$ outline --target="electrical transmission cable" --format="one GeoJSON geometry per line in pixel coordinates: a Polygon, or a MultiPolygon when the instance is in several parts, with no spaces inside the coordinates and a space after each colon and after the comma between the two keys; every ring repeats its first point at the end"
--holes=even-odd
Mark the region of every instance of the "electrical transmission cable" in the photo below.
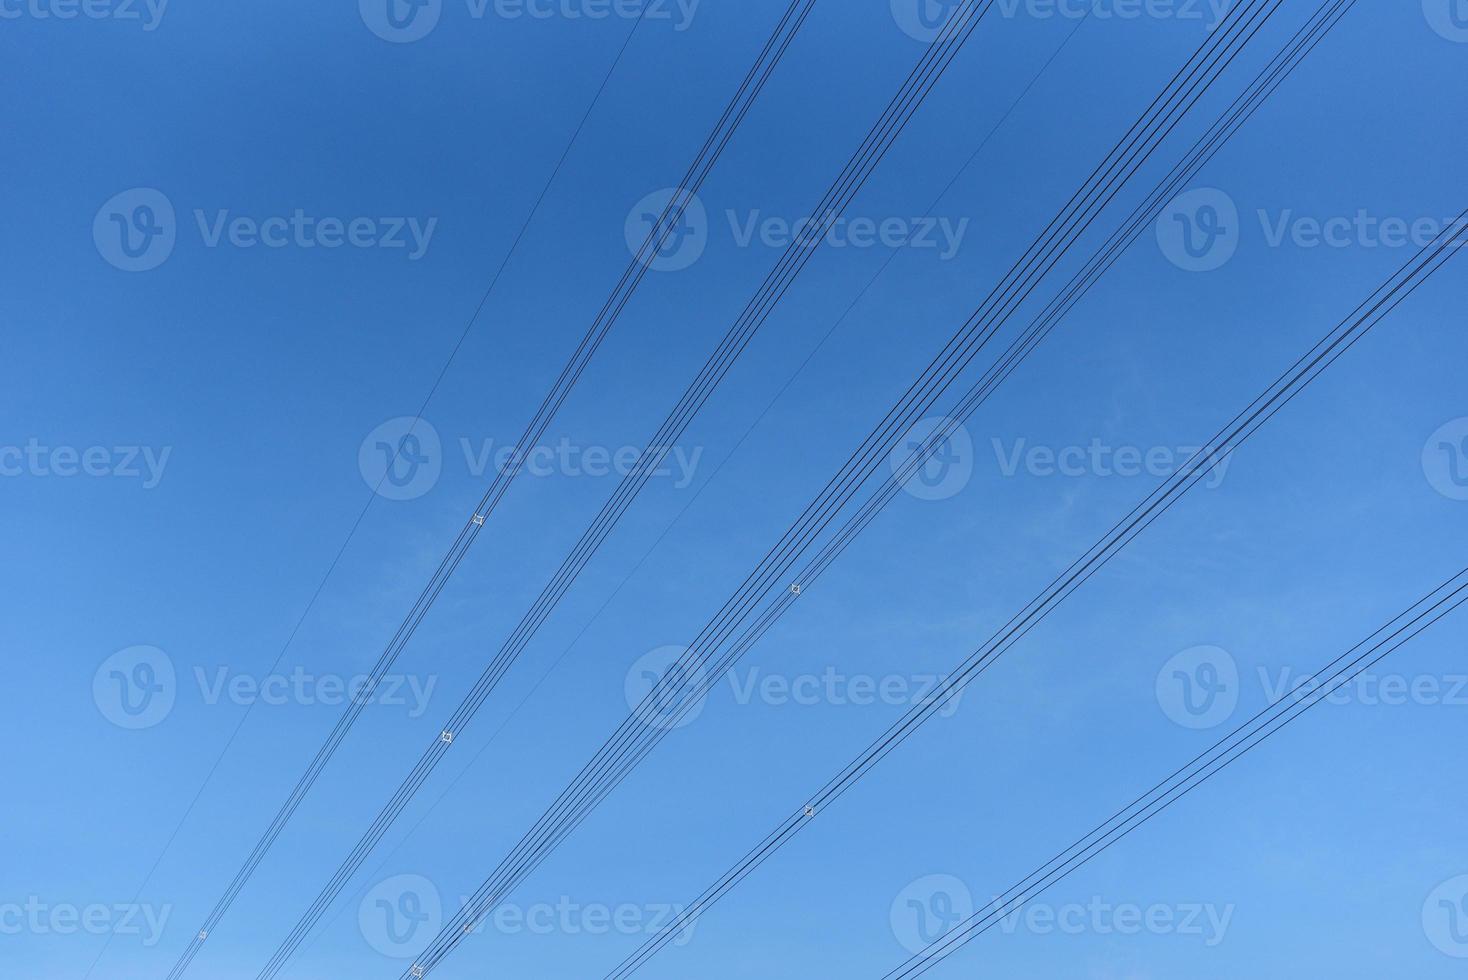
{"type": "Polygon", "coordinates": [[[1414,605],[1314,675],[1318,684],[1298,687],[1264,709],[1001,895],[885,976],[882,980],[908,980],[924,973],[1130,834],[1308,711],[1468,601],[1468,568],[1417,601],[1414,605]]]}
{"type": "Polygon", "coordinates": [[[377,685],[391,667],[467,553],[488,518],[523,468],[525,454],[539,441],[658,255],[681,223],[686,206],[701,187],[808,16],[816,0],[793,0],[690,166],[677,194],[672,196],[523,433],[513,460],[498,472],[360,688],[360,695],[352,700],[211,911],[167,975],[169,980],[178,980],[231,907],[373,695],[377,685]]]}
{"type": "Polygon", "coordinates": [[[940,41],[929,47],[805,224],[809,231],[793,240],[778,263],[643,450],[620,484],[465,698],[334,873],[259,974],[259,980],[269,980],[280,971],[443,758],[587,564],[666,456],[812,257],[831,226],[869,178],[994,1],[968,0],[956,11],[940,41]]]}
{"type": "MultiPolygon", "coordinates": [[[[526,215],[441,367],[414,417],[414,421],[352,522],[273,660],[262,673],[268,675],[274,672],[286,655],[336,570],[387,478],[391,466],[395,465],[407,440],[413,436],[417,422],[426,411],[528,232],[592,115],[601,100],[645,18],[640,14],[627,32],[613,60],[526,215]]],[[[130,904],[136,904],[210,785],[254,710],[257,701],[247,706],[235,723],[133,894],[130,904]]],[[[110,931],[82,978],[88,980],[107,951],[116,933],[110,931]]]]}
{"type": "MultiPolygon", "coordinates": [[[[832,323],[754,419],[748,424],[730,452],[709,477],[683,504],[620,582],[602,602],[590,619],[584,623],[574,639],[539,675],[510,711],[505,713],[495,731],[483,740],[471,761],[454,776],[387,855],[377,864],[379,872],[444,801],[477,761],[492,749],[496,739],[565,661],[575,643],[590,630],[600,615],[611,603],[702,494],[716,481],[724,468],[774,406],[890,267],[902,249],[894,248],[845,309],[832,323]]],[[[1089,9],[1087,15],[1079,18],[994,124],[988,130],[975,149],[921,214],[931,214],[972,166],[1013,113],[1069,45],[1089,17],[1089,9]]],[[[313,945],[324,933],[318,928],[303,945],[303,949],[313,945]]],[[[344,909],[339,906],[335,921],[344,909]]]]}
{"type": "Polygon", "coordinates": [[[608,978],[628,977],[695,919],[763,863],[870,770],[1044,618],[1267,421],[1447,260],[1464,239],[1450,239],[1431,253],[1413,260],[1418,265],[1405,275],[1398,273],[1341,325],[1189,461],[1182,470],[1152,494],[951,674],[942,691],[913,707],[881,737],[795,811],[702,894],[665,930],[648,940],[608,978]]]}
{"type": "MultiPolygon", "coordinates": [[[[685,655],[653,689],[497,869],[403,976],[423,977],[462,940],[487,913],[565,837],[667,731],[658,718],[688,690],[688,679],[713,652],[703,647],[720,642],[746,618],[763,591],[768,591],[877,467],[886,444],[915,420],[952,382],[1013,309],[1029,295],[1070,246],[1278,8],[1280,0],[1248,1],[1233,9],[1066,206],[960,333],[956,336],[867,441],[771,552],[685,655]]],[[[795,582],[754,625],[772,622],[799,591],[795,582]]]]}
{"type": "MultiPolygon", "coordinates": [[[[1257,81],[1198,146],[1206,153],[1194,153],[1186,166],[1141,208],[1113,239],[1114,248],[1107,249],[1107,266],[1160,212],[1161,206],[1182,182],[1192,178],[1201,163],[1211,157],[1242,123],[1324,37],[1355,0],[1334,0],[1333,4],[1327,3],[1318,14],[1271,63],[1257,81]]],[[[695,902],[687,907],[686,919],[674,924],[657,936],[653,936],[610,977],[626,977],[679,933],[685,924],[719,899],[804,826],[814,810],[844,791],[848,782],[838,790],[828,786],[769,836],[695,902]]],[[[998,382],[1013,369],[1014,362],[1001,359],[1003,375],[996,373],[974,388],[970,395],[935,433],[926,452],[915,453],[862,511],[855,516],[837,537],[829,550],[829,556],[821,556],[800,574],[800,582],[811,582],[825,567],[873,517],[886,502],[931,454],[932,447],[938,446],[967,418],[998,382]]],[[[1016,349],[1032,349],[1031,339],[1049,331],[1060,315],[1074,305],[1085,283],[1094,282],[1103,267],[1090,267],[1073,281],[1073,289],[1062,296],[1031,328],[1016,345],[1016,349]]],[[[1209,444],[1188,463],[1195,469],[1211,469],[1239,443],[1209,444]]],[[[1073,590],[1073,586],[1054,594],[1048,606],[1032,615],[1043,616],[1073,590]]],[[[864,775],[868,767],[843,773],[852,783],[864,775]]],[[[734,663],[728,657],[711,672],[718,676],[734,663]]],[[[757,640],[757,634],[745,634],[738,646],[745,648],[757,640]]],[[[912,709],[915,713],[938,709],[924,705],[912,709]]],[[[1131,537],[1123,537],[1116,546],[1117,550],[1131,537]]],[[[1038,619],[1025,625],[1026,632],[1038,619]]],[[[1003,648],[1009,648],[1011,641],[1006,639],[1003,648]]],[[[1180,477],[1186,477],[1187,468],[1180,472],[1180,477]]],[[[1001,643],[997,638],[990,643],[1001,643]]],[[[1197,479],[1206,473],[1200,471],[1197,479]]],[[[696,700],[687,702],[690,707],[696,700]]]]}

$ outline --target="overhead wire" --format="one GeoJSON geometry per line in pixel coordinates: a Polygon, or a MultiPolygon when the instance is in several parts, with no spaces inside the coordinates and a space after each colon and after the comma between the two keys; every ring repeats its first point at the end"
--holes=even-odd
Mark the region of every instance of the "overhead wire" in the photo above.
{"type": "Polygon", "coordinates": [[[258,975],[265,980],[277,974],[444,757],[562,597],[566,594],[606,537],[659,466],[673,444],[697,414],[812,257],[832,225],[869,178],[990,7],[994,0],[963,0],[967,9],[957,11],[942,41],[931,44],[810,216],[806,233],[792,242],[680,399],[647,443],[610,499],[604,505],[469,692],[334,873],[258,975]]]}
{"type": "Polygon", "coordinates": [[[501,499],[523,469],[525,454],[539,441],[671,235],[675,232],[692,196],[696,195],[808,16],[816,0],[791,0],[784,14],[689,167],[676,193],[670,198],[609,296],[528,424],[509,463],[497,473],[383,651],[320,748],[168,974],[168,980],[179,980],[212,932],[223,919],[368,703],[376,688],[396,660],[463,559],[501,499]]]}
{"type": "MultiPolygon", "coordinates": [[[[998,312],[1022,302],[1153,151],[1277,9],[1279,0],[1250,1],[1237,6],[1184,66],[1035,243],[984,304],[849,461],[703,632],[685,657],[667,673],[459,913],[444,928],[404,976],[421,977],[431,970],[513,886],[571,831],[629,770],[667,731],[655,719],[676,697],[700,662],[711,655],[699,648],[720,642],[748,616],[754,599],[785,571],[872,472],[893,432],[901,432],[905,409],[922,411],[946,389],[1003,321],[998,312]]],[[[755,626],[778,616],[790,599],[787,594],[762,616],[755,626]]]]}
{"type": "Polygon", "coordinates": [[[1463,570],[1424,596],[1402,613],[1315,674],[1316,684],[1299,687],[1280,697],[1005,892],[884,976],[883,980],[908,980],[924,973],[1120,841],[1164,811],[1365,672],[1468,602],[1468,569],[1463,570]]]}
{"type": "MultiPolygon", "coordinates": [[[[1236,449],[1444,264],[1468,239],[1462,232],[1442,239],[1423,261],[1394,276],[1348,318],[1189,460],[1182,469],[1149,496],[953,672],[938,693],[912,707],[877,740],[776,827],[769,835],[695,900],[667,929],[650,938],[608,977],[627,977],[681,932],[694,919],[746,877],[860,779],[1048,615],[1053,610],[1236,449]]],[[[1467,211],[1459,221],[1468,221],[1467,211]]]]}

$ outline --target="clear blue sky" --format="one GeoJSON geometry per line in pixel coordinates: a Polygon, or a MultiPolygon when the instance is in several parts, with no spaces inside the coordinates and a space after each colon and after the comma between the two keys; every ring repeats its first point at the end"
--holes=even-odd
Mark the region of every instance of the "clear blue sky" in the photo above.
{"type": "MultiPolygon", "coordinates": [[[[113,932],[95,978],[162,977],[337,717],[331,682],[368,669],[487,481],[476,459],[513,441],[628,261],[625,228],[638,200],[676,182],[785,5],[784,0],[671,4],[638,32],[499,287],[424,415],[439,438],[435,479],[373,505],[271,682],[265,675],[364,502],[380,424],[415,413],[621,44],[629,23],[569,0],[542,18],[449,0],[424,38],[397,44],[371,3],[95,4],[6,0],[0,25],[7,153],[0,511],[4,516],[5,805],[0,810],[0,959],[13,976],[81,978],[113,932]],[[138,900],[128,907],[260,682],[267,690],[138,900]],[[119,707],[117,676],[163,686],[141,715],[119,707]],[[165,235],[130,256],[114,216],[165,235]]],[[[511,899],[526,915],[467,941],[434,977],[598,977],[631,951],[662,907],[687,902],[904,709],[823,685],[809,704],[743,693],[769,676],[921,680],[948,671],[1156,484],[1157,473],[1120,474],[1132,452],[1161,466],[1212,433],[1412,254],[1392,232],[1463,211],[1468,10],[1412,1],[1361,4],[1198,179],[1228,230],[1218,269],[1191,271],[1174,223],[1143,237],[968,426],[970,476],[945,493],[903,495],[672,738],[511,899]],[[1311,222],[1334,220],[1334,244],[1313,244],[1311,222]]],[[[1194,492],[846,798],[644,970],[645,977],[880,976],[908,954],[914,897],[932,913],[993,896],[1219,736],[1158,689],[1174,656],[1204,645],[1236,672],[1239,715],[1362,638],[1464,564],[1468,477],[1464,259],[1456,259],[1263,431],[1212,486],[1194,492]]],[[[627,711],[627,672],[649,651],[687,642],[1205,36],[1206,18],[1109,16],[1085,23],[935,210],[927,208],[1068,35],[1074,19],[994,14],[980,28],[850,212],[878,222],[932,213],[957,240],[903,251],[837,331],[801,366],[891,251],[851,243],[819,254],[682,441],[680,467],[651,485],[286,976],[394,978],[406,969],[377,899],[399,908],[404,888],[451,914],[627,711]]],[[[1441,692],[1386,705],[1373,686],[1322,709],[1047,895],[1042,903],[1077,929],[1024,920],[972,944],[933,975],[1457,977],[1468,940],[1428,914],[1468,893],[1458,756],[1468,712],[1462,617],[1447,621],[1376,670],[1441,692]],[[1120,929],[1107,908],[1199,915],[1197,928],[1120,929]]],[[[549,433],[574,459],[521,478],[397,666],[414,683],[364,717],[190,974],[212,980],[252,978],[616,484],[595,461],[650,434],[780,253],[759,236],[813,205],[924,49],[883,0],[822,0],[704,188],[707,247],[687,269],[650,274],[549,433]]],[[[1119,204],[1129,207],[1316,4],[1293,0],[1119,204]]]]}

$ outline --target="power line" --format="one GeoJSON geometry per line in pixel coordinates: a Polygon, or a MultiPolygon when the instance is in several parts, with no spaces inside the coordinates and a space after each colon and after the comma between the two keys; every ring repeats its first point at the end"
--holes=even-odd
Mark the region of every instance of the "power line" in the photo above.
{"type": "MultiPolygon", "coordinates": [[[[885,273],[902,249],[892,250],[862,288],[785,380],[760,413],[751,421],[726,457],[703,484],[692,494],[630,570],[552,663],[548,665],[499,725],[480,746],[471,762],[455,776],[392,850],[377,866],[378,872],[396,854],[406,840],[412,836],[493,744],[495,739],[527,704],[615,598],[708,487],[713,484],[728,463],[800,375],[885,273]]],[[[974,150],[922,213],[931,214],[970,168],[1000,129],[1057,59],[1089,18],[1090,9],[1065,32],[1061,42],[1031,76],[1015,98],[986,133],[974,150]]],[[[303,946],[311,946],[323,934],[318,930],[303,946]]]]}
{"type": "Polygon", "coordinates": [[[518,444],[521,451],[497,473],[361,687],[361,696],[353,699],[204,922],[168,974],[168,980],[178,980],[251,877],[365,707],[382,678],[391,667],[467,553],[487,519],[522,470],[524,452],[538,443],[670,236],[674,233],[692,196],[697,193],[803,24],[815,0],[793,0],[690,166],[677,194],[673,195],[532,418],[518,444]]]}
{"type": "Polygon", "coordinates": [[[1257,430],[1269,418],[1308,386],[1320,373],[1452,256],[1464,239],[1455,234],[1437,246],[1399,282],[1397,274],[1357,311],[1361,316],[1334,331],[1293,368],[1293,377],[1283,378],[1211,441],[1177,474],[1149,497],[956,670],[941,693],[909,710],[887,733],[816,793],[704,893],[665,931],[651,938],[608,977],[625,978],[681,932],[684,927],[756,869],[808,823],[811,817],[837,799],[915,730],[1018,641],[1073,592],[1257,430]]]}
{"type": "MultiPolygon", "coordinates": [[[[774,581],[779,580],[878,466],[884,448],[914,410],[919,415],[940,396],[1004,321],[1015,306],[1025,299],[1197,100],[1276,10],[1280,0],[1249,1],[1235,8],[1184,66],[985,302],[818,497],[776,545],[685,654],[614,733],[465,906],[439,934],[404,976],[418,979],[430,972],[512,888],[573,830],[668,730],[656,724],[660,714],[681,702],[686,711],[689,679],[713,653],[700,648],[711,643],[714,648],[747,618],[774,581]]],[[[756,631],[767,627],[793,600],[799,589],[781,587],[781,594],[754,623],[756,631]]]]}
{"type": "Polygon", "coordinates": [[[943,42],[929,47],[812,213],[809,235],[794,240],[641,453],[635,463],[466,696],[337,869],[259,974],[259,980],[271,980],[285,965],[333,901],[423,785],[589,561],[659,465],[812,257],[827,231],[869,178],[992,4],[992,0],[969,0],[969,14],[954,19],[955,29],[943,42]]]}
{"type": "MultiPolygon", "coordinates": [[[[644,18],[640,13],[624,38],[615,56],[518,230],[421,403],[407,434],[411,436],[445,378],[532,224],[626,53],[644,18]]],[[[383,474],[371,490],[287,636],[265,674],[273,673],[284,658],[324,590],[365,518],[404,445],[401,441],[383,474]]],[[[131,902],[135,905],[214,778],[258,702],[252,702],[241,714],[133,895],[131,902]]],[[[88,980],[111,945],[115,932],[108,935],[82,978],[88,980]]]]}
{"type": "MultiPolygon", "coordinates": [[[[625,763],[614,760],[611,764],[602,762],[598,756],[555,804],[548,818],[543,818],[537,829],[524,839],[514,853],[475,898],[475,908],[481,903],[491,906],[500,892],[490,890],[495,888],[501,878],[514,879],[521,877],[569,832],[630,768],[631,763],[625,763]],[[603,775],[612,766],[618,766],[622,771],[607,778],[603,775]],[[556,813],[558,809],[569,810],[567,816],[556,813]]],[[[645,700],[644,704],[613,738],[607,745],[614,745],[616,741],[627,742],[630,733],[645,730],[646,717],[662,709],[676,694],[675,687],[669,684],[669,678],[665,678],[663,683],[645,700]]],[[[767,611],[756,626],[773,621],[791,601],[791,593],[783,593],[773,608],[767,611]]],[[[669,675],[675,685],[682,685],[690,664],[685,659],[669,675]]],[[[1208,65],[1208,57],[1218,53],[1205,44],[1203,63],[1204,68],[1217,68],[1218,59],[1214,60],[1213,65],[1208,65]]],[[[646,740],[636,753],[639,758],[658,740],[655,736],[646,740]]],[[[742,617],[734,617],[719,625],[720,630],[729,630],[734,628],[742,617]]],[[[1145,118],[1140,130],[1144,138],[1152,127],[1145,118]]],[[[1231,43],[1239,39],[1239,35],[1231,31],[1227,36],[1231,43]]],[[[1114,171],[1118,164],[1125,159],[1124,154],[1108,168],[1114,171]]],[[[822,518],[821,524],[828,522],[834,514],[834,510],[822,518]]],[[[804,532],[809,531],[809,525],[796,528],[804,532]]],[[[1187,79],[1188,71],[1178,73],[1180,77],[1187,79]]],[[[1251,13],[1257,14],[1262,8],[1251,8],[1251,13]]],[[[1093,192],[1077,196],[1085,200],[1093,192]]],[[[859,475],[858,483],[870,473],[859,475]]],[[[787,559],[793,561],[800,549],[787,559]]],[[[1159,100],[1165,106],[1173,100],[1159,100]]],[[[791,539],[787,536],[786,544],[780,547],[787,547],[791,539]]],[[[1237,21],[1230,28],[1238,28],[1237,21]]],[[[470,912],[466,910],[465,916],[470,918],[470,912]]],[[[1243,24],[1247,27],[1250,21],[1245,20],[1243,24]]],[[[417,968],[421,970],[423,966],[419,964],[417,968]]],[[[743,651],[736,650],[735,655],[743,651]]],[[[1188,67],[1192,68],[1191,59],[1188,67]]],[[[716,635],[715,640],[722,639],[716,635]]]]}
{"type": "Polygon", "coordinates": [[[1468,601],[1468,568],[1414,603],[1408,609],[1314,675],[1319,685],[1296,689],[1277,700],[998,897],[989,911],[976,913],[886,975],[883,980],[906,980],[924,973],[1090,861],[1232,764],[1303,714],[1468,601]]]}

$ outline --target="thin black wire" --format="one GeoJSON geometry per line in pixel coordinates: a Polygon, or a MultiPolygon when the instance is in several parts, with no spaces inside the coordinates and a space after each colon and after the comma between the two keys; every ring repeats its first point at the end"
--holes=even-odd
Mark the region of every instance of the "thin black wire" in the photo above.
{"type": "MultiPolygon", "coordinates": [[[[542,840],[536,841],[534,830],[526,837],[507,861],[513,861],[517,853],[529,849],[529,853],[521,862],[521,867],[511,866],[509,870],[491,877],[480,890],[461,914],[455,920],[466,920],[462,923],[457,921],[449,926],[444,930],[409,972],[407,976],[416,976],[424,974],[429,970],[451,949],[461,940],[469,923],[480,917],[487,911],[486,900],[494,898],[497,893],[495,889],[498,879],[507,875],[513,878],[521,875],[526,867],[530,867],[540,859],[567,832],[580,822],[589,810],[582,808],[580,816],[573,816],[566,818],[572,822],[567,830],[542,830],[539,834],[542,840]]],[[[1277,5],[1267,3],[1262,6],[1251,4],[1246,8],[1248,15],[1231,22],[1229,28],[1225,31],[1217,32],[1201,50],[1202,56],[1202,65],[1201,69],[1191,67],[1193,63],[1199,56],[1195,54],[1179,73],[1178,77],[1186,79],[1193,75],[1197,76],[1192,85],[1183,92],[1182,96],[1185,101],[1192,92],[1205,77],[1216,68],[1222,72],[1237,54],[1237,50],[1230,54],[1227,50],[1241,37],[1246,41],[1253,36],[1272,12],[1277,5]],[[1220,37],[1225,39],[1215,46],[1215,40],[1220,37]],[[1261,19],[1256,16],[1263,12],[1265,16],[1261,19]],[[1241,23],[1243,25],[1242,30],[1238,30],[1241,23]],[[1212,50],[1218,48],[1217,54],[1212,50]]],[[[689,663],[685,661],[679,668],[669,672],[643,703],[623,727],[622,731],[618,733],[608,745],[614,745],[618,741],[626,742],[625,731],[632,727],[647,729],[646,718],[657,715],[667,705],[678,689],[686,683],[686,675],[689,669],[689,663]]],[[[548,816],[554,820],[557,811],[568,806],[576,807],[576,796],[586,797],[587,790],[578,791],[578,785],[584,781],[582,777],[578,777],[552,808],[548,816]]],[[[1140,126],[1141,134],[1132,143],[1141,143],[1148,139],[1148,131],[1155,128],[1161,130],[1166,124],[1166,117],[1176,110],[1172,109],[1162,115],[1161,119],[1153,122],[1148,122],[1149,113],[1131,130],[1135,133],[1140,126]]],[[[1119,168],[1125,169],[1127,153],[1122,152],[1117,160],[1107,167],[1105,161],[1099,171],[1108,173],[1119,168]]],[[[1037,245],[1042,256],[1048,251],[1055,252],[1055,246],[1051,245],[1047,247],[1043,236],[1036,246],[1032,246],[1030,251],[1035,252],[1037,245]]],[[[1069,216],[1069,207],[1058,220],[1063,226],[1081,220],[1076,216],[1069,216]]],[[[1078,192],[1077,197],[1084,201],[1099,193],[1104,193],[1104,186],[1096,190],[1078,192]]],[[[1166,92],[1153,103],[1155,107],[1159,102],[1166,106],[1178,97],[1177,95],[1167,96],[1166,92]]],[[[600,757],[606,752],[599,752],[596,759],[583,772],[583,776],[588,771],[598,767],[605,768],[599,764],[600,757]]],[[[775,567],[776,574],[788,567],[792,558],[775,567]]],[[[1166,135],[1177,123],[1177,119],[1173,119],[1171,126],[1167,126],[1162,136],[1166,135]]],[[[597,788],[594,781],[590,791],[593,796],[605,795],[596,793],[597,788]]],[[[920,394],[924,386],[921,381],[913,386],[920,394]]],[[[1030,285],[1029,289],[1021,293],[1020,300],[1033,290],[1034,286],[1030,285]]],[[[1032,276],[1022,274],[1020,286],[1025,285],[1024,281],[1032,276]]],[[[1016,287],[1010,285],[1004,292],[1014,292],[1016,287]]],[[[1051,264],[1058,260],[1059,254],[1051,256],[1051,264]]],[[[1201,91],[1192,97],[1194,103],[1201,95],[1201,91]]],[[[621,778],[614,774],[612,786],[621,778]]],[[[1114,151],[1107,159],[1118,156],[1118,151],[1114,151]]],[[[1135,172],[1135,167],[1140,166],[1140,161],[1136,161],[1132,172],[1135,172]]],[[[737,622],[721,631],[726,632],[734,626],[737,622]]],[[[822,523],[828,522],[831,517],[827,516],[822,523]]],[[[771,611],[778,615],[779,607],[771,611]]],[[[788,598],[781,601],[788,606],[788,598]]],[[[542,818],[541,825],[546,824],[546,819],[542,818]]],[[[950,361],[954,352],[950,351],[949,357],[950,361]]],[[[1077,208],[1081,215],[1085,213],[1077,208]]],[[[1121,146],[1126,147],[1126,140],[1121,146]]],[[[797,556],[800,549],[796,548],[797,556]]],[[[1237,10],[1234,16],[1239,16],[1237,10]]],[[[1191,102],[1186,107],[1191,108],[1191,102]]],[[[1090,220],[1095,220],[1093,214],[1090,220]]],[[[961,345],[958,351],[963,351],[961,345]]],[[[916,403],[921,407],[921,401],[916,403]]],[[[864,475],[861,479],[866,480],[864,475]]],[[[950,347],[954,346],[952,341],[950,347]]]]}
{"type": "MultiPolygon", "coordinates": [[[[613,60],[526,217],[523,221],[475,308],[466,322],[414,417],[409,436],[431,402],[537,214],[623,58],[642,20],[640,15],[625,37],[613,60]]],[[[277,667],[292,644],[360,526],[387,476],[386,470],[371,491],[272,663],[264,672],[269,673],[277,667]]],[[[253,703],[244,711],[134,894],[134,902],[147,885],[212,780],[220,765],[253,711],[253,703]]],[[[110,943],[113,934],[109,935],[84,976],[89,978],[110,943]]]]}
{"type": "Polygon", "coordinates": [[[652,938],[609,977],[626,977],[679,933],[685,925],[751,873],[809,821],[808,807],[820,811],[836,800],[907,737],[1041,621],[1050,612],[1232,452],[1364,334],[1361,324],[1375,325],[1451,256],[1458,246],[1446,243],[1344,332],[1339,327],[1327,337],[1342,334],[1314,359],[1298,361],[1294,381],[1274,394],[1248,418],[1233,429],[1226,427],[1167,485],[1150,495],[1151,507],[1145,501],[1048,587],[1044,592],[950,675],[943,690],[927,701],[912,708],[877,741],[805,803],[739,863],[700,896],[666,932],[652,938]]]}
{"type": "Polygon", "coordinates": [[[1468,581],[1452,586],[1468,574],[1464,569],[1314,675],[1326,678],[1311,690],[1297,689],[1278,699],[999,896],[989,912],[976,913],[885,976],[883,980],[899,980],[920,975],[1096,857],[1249,752],[1316,705],[1397,650],[1468,601],[1468,581]],[[1371,643],[1423,603],[1431,603],[1384,638],[1371,643]],[[1342,666],[1338,666],[1364,647],[1364,652],[1342,666]],[[1433,602],[1433,597],[1446,589],[1452,591],[1433,602]]]}
{"type": "MultiPolygon", "coordinates": [[[[831,325],[749,425],[723,461],[689,498],[607,598],[557,658],[551,663],[479,749],[468,765],[456,775],[377,867],[376,874],[421,827],[423,823],[491,746],[496,738],[542,686],[610,604],[707,488],[716,480],[724,468],[779,400],[885,273],[902,249],[892,249],[864,286],[831,325]]],[[[966,160],[922,213],[932,213],[977,159],[1000,129],[1072,40],[1089,17],[1090,10],[1066,32],[1061,42],[1034,74],[966,160]]],[[[314,944],[314,938],[305,944],[314,944]]]]}
{"type": "MultiPolygon", "coordinates": [[[[941,55],[930,55],[924,59],[931,65],[924,70],[928,75],[925,87],[930,88],[951,61],[956,51],[956,47],[937,48],[941,55]],[[931,64],[938,64],[937,70],[934,74],[931,64]]],[[[986,11],[992,0],[967,0],[962,16],[955,16],[949,26],[957,25],[955,33],[961,32],[964,40],[977,23],[978,18],[969,19],[974,9],[981,5],[986,11]]],[[[825,219],[826,223],[834,219],[835,213],[828,212],[825,219]]],[[[903,101],[912,101],[913,96],[909,95],[903,101]]],[[[900,131],[900,127],[893,134],[893,138],[900,131]]],[[[913,102],[911,108],[915,108],[917,103],[913,102]]],[[[807,246],[803,251],[810,252],[807,246]]],[[[906,114],[910,117],[910,108],[906,114]]],[[[905,126],[905,119],[901,125],[905,126]]]]}
{"type": "Polygon", "coordinates": [[[476,538],[485,521],[523,467],[524,448],[537,444],[651,265],[651,261],[673,231],[691,197],[696,194],[784,54],[815,0],[792,0],[783,18],[691,165],[676,195],[670,200],[608,299],[533,417],[518,445],[522,450],[496,476],[369,675],[361,696],[351,703],[216,906],[170,972],[169,980],[181,976],[207,937],[233,903],[371,697],[376,686],[411,637],[476,538]]]}
{"type": "MultiPolygon", "coordinates": [[[[597,776],[590,788],[582,791],[581,796],[591,795],[598,799],[602,798],[650,748],[662,736],[659,734],[639,748],[631,762],[613,762],[621,770],[609,776],[597,776]]],[[[774,608],[769,609],[755,626],[754,635],[761,634],[793,601],[792,595],[782,594],[774,608]]],[[[676,698],[689,707],[695,694],[684,694],[670,687],[665,693],[665,698],[653,709],[659,713],[667,707],[669,700],[676,698]]],[[[542,841],[538,849],[543,853],[557,841],[562,840],[569,829],[551,830],[552,837],[542,841]]],[[[590,809],[582,809],[582,816],[569,818],[575,821],[571,826],[579,823],[590,809]]],[[[705,675],[705,691],[717,672],[705,675]]],[[[748,647],[748,642],[741,642],[735,657],[748,647]]],[[[527,862],[538,863],[540,856],[533,853],[527,862]]],[[[572,805],[582,805],[582,800],[573,800],[572,805]]],[[[738,623],[729,625],[731,630],[738,623]]],[[[691,669],[699,669],[701,664],[691,669]]]]}
{"type": "MultiPolygon", "coordinates": [[[[665,420],[620,485],[473,688],[442,730],[457,739],[537,629],[568,589],[664,457],[816,251],[827,230],[874,171],[940,77],[953,55],[934,46],[920,61],[811,216],[814,232],[806,239],[794,241],[674,409],[665,420]]],[[[270,980],[283,966],[454,743],[436,736],[411,772],[382,810],[259,975],[259,980],[270,980]]],[[[993,0],[981,0],[979,18],[989,9],[993,0]]]]}
{"type": "MultiPolygon", "coordinates": [[[[661,713],[667,706],[670,699],[678,696],[678,688],[671,684],[666,686],[661,699],[654,705],[651,713],[655,715],[661,713]]],[[[699,669],[702,663],[692,663],[690,666],[686,666],[678,679],[677,684],[683,684],[689,674],[699,669]]],[[[816,529],[817,534],[834,515],[833,511],[823,518],[821,523],[816,529]]],[[[783,570],[788,569],[789,565],[798,556],[799,548],[790,556],[783,570]]],[[[737,626],[737,620],[728,624],[724,628],[725,633],[737,626]]],[[[631,726],[630,731],[639,731],[645,726],[631,726]]],[[[781,603],[788,603],[790,600],[782,595],[781,603]]],[[[708,655],[704,655],[701,659],[706,661],[708,655]]]]}

